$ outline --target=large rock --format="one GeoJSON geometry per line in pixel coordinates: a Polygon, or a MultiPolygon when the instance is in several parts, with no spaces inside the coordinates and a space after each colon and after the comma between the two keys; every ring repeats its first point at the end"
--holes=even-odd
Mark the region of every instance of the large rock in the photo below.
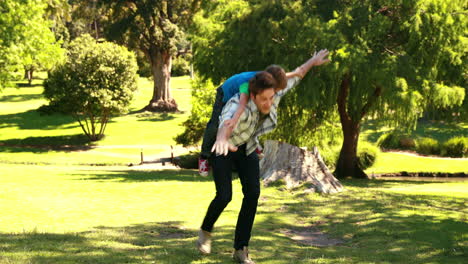
{"type": "Polygon", "coordinates": [[[315,146],[313,151],[308,151],[286,143],[270,140],[266,140],[263,152],[265,157],[260,161],[260,176],[267,185],[280,179],[284,179],[287,188],[293,188],[303,183],[308,182],[312,184],[317,192],[324,193],[334,193],[341,192],[343,188],[342,184],[338,181],[328,169],[320,155],[318,150],[315,146]]]}

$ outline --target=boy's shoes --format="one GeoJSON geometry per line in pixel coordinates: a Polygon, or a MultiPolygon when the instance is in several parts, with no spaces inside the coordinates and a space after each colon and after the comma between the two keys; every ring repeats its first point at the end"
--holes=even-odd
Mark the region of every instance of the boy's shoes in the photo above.
{"type": "Polygon", "coordinates": [[[198,162],[199,174],[204,177],[208,176],[209,168],[208,160],[207,159],[199,158],[198,162]]]}
{"type": "Polygon", "coordinates": [[[234,261],[235,261],[241,264],[255,264],[255,262],[251,259],[250,258],[248,254],[248,249],[247,247],[243,247],[243,248],[239,250],[235,250],[233,256],[234,261]]]}
{"type": "Polygon", "coordinates": [[[260,160],[261,159],[265,156],[264,155],[263,152],[260,148],[256,148],[255,151],[257,154],[260,160]]]}
{"type": "Polygon", "coordinates": [[[211,233],[200,229],[199,232],[199,237],[197,241],[197,247],[199,251],[203,254],[210,254],[211,252],[211,233]]]}

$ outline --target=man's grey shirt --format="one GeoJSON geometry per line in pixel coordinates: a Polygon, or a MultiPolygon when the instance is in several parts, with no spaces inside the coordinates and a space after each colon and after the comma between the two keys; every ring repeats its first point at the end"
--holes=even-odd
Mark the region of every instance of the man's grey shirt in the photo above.
{"type": "MultiPolygon", "coordinates": [[[[270,112],[263,122],[257,126],[260,116],[259,111],[254,102],[250,98],[246,105],[245,110],[239,119],[237,126],[233,131],[228,141],[235,146],[239,146],[246,143],[246,155],[251,154],[256,148],[260,146],[258,139],[260,136],[272,131],[277,125],[277,109],[280,101],[283,96],[300,82],[301,78],[297,77],[293,77],[288,79],[286,88],[278,92],[274,96],[273,103],[270,109],[270,112]]],[[[240,95],[236,94],[225,105],[220,116],[220,122],[219,129],[223,126],[225,121],[233,117],[239,106],[240,95]]]]}

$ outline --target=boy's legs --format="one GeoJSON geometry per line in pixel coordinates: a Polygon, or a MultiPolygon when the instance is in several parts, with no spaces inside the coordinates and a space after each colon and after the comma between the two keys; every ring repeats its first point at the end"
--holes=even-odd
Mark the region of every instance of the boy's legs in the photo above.
{"type": "Polygon", "coordinates": [[[222,111],[223,105],[224,107],[223,98],[224,94],[221,85],[217,90],[215,101],[213,107],[212,114],[204,132],[201,150],[201,159],[208,159],[211,155],[211,149],[216,139],[219,123],[219,117],[222,111]]]}

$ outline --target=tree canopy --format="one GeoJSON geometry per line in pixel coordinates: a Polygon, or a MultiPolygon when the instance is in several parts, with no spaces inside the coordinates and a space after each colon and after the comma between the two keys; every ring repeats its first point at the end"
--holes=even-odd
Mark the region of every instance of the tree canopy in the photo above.
{"type": "Polygon", "coordinates": [[[28,0],[22,1],[0,1],[0,36],[0,88],[11,84],[12,80],[22,77],[25,69],[37,68],[48,69],[63,58],[63,51],[50,28],[51,22],[45,18],[45,10],[47,6],[45,1],[28,0]]]}
{"type": "Polygon", "coordinates": [[[288,140],[299,138],[316,123],[327,121],[338,110],[344,138],[343,145],[335,173],[339,176],[365,176],[355,160],[361,122],[367,117],[398,127],[412,128],[429,104],[444,106],[461,104],[465,95],[466,78],[467,30],[466,3],[460,0],[450,1],[446,0],[392,1],[381,0],[349,1],[327,0],[305,1],[232,1],[226,6],[224,1],[219,1],[198,18],[200,30],[204,35],[194,41],[194,57],[197,68],[202,76],[217,83],[236,73],[251,70],[261,70],[273,62],[291,70],[307,59],[314,50],[326,48],[332,51],[330,55],[332,62],[310,73],[294,91],[283,100],[279,114],[280,118],[279,135],[289,134],[288,140]],[[299,121],[303,129],[291,129],[299,121]],[[281,133],[282,128],[287,129],[287,133],[281,133]]]}

